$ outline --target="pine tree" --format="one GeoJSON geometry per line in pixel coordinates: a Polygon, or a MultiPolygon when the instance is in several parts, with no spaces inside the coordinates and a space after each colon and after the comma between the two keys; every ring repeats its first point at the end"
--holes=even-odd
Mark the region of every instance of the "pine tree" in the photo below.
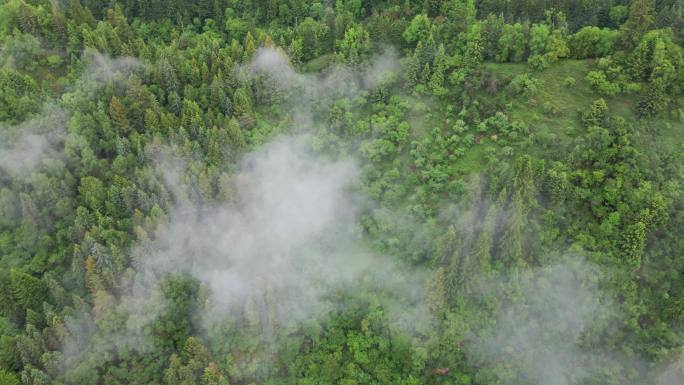
{"type": "MultiPolygon", "coordinates": [[[[167,368],[164,372],[164,379],[166,384],[171,385],[183,385],[186,383],[184,377],[186,377],[183,372],[183,365],[181,360],[179,356],[174,353],[169,360],[169,364],[167,368]]],[[[193,381],[192,376],[186,380],[193,381]]]]}
{"type": "Polygon", "coordinates": [[[201,115],[201,110],[197,103],[192,100],[184,99],[183,102],[183,108],[181,114],[181,126],[185,129],[190,133],[190,137],[194,140],[199,138],[201,130],[204,128],[204,122],[201,115]]]}
{"type": "Polygon", "coordinates": [[[419,82],[420,71],[420,67],[419,60],[415,56],[411,56],[406,59],[406,63],[404,75],[404,79],[409,90],[412,90],[419,82]]]}
{"type": "Polygon", "coordinates": [[[504,265],[509,266],[523,264],[523,249],[522,234],[524,226],[523,205],[521,194],[518,191],[512,198],[508,215],[509,216],[499,245],[499,256],[504,265]]]}
{"type": "Polygon", "coordinates": [[[519,192],[523,205],[523,215],[526,215],[532,207],[535,202],[534,189],[534,170],[532,164],[532,158],[528,155],[524,155],[517,158],[515,164],[513,188],[519,192]]]}
{"type": "Polygon", "coordinates": [[[627,52],[631,51],[638,43],[645,32],[652,28],[655,20],[654,13],[655,0],[632,0],[630,4],[629,16],[626,22],[621,26],[620,31],[619,46],[627,52]]]}
{"type": "Polygon", "coordinates": [[[159,83],[165,88],[169,95],[174,92],[177,93],[179,90],[179,84],[175,69],[174,68],[168,59],[164,57],[164,58],[159,61],[158,68],[159,83]]]}
{"type": "Polygon", "coordinates": [[[187,366],[191,368],[192,371],[199,375],[200,370],[206,367],[209,361],[209,353],[207,350],[197,338],[192,336],[187,338],[183,347],[182,356],[187,366]]]}
{"type": "Polygon", "coordinates": [[[152,133],[156,133],[160,132],[160,124],[158,114],[153,110],[149,108],[145,110],[144,123],[145,130],[152,133]]]}
{"type": "Polygon", "coordinates": [[[106,319],[110,316],[115,308],[116,304],[116,299],[110,294],[104,290],[96,290],[93,294],[93,317],[95,321],[106,319]]]}
{"type": "Polygon", "coordinates": [[[602,98],[594,101],[589,108],[585,111],[581,112],[581,119],[584,125],[588,127],[595,126],[605,127],[607,125],[608,111],[608,107],[605,100],[602,98]]]}
{"type": "Polygon", "coordinates": [[[233,97],[234,101],[233,105],[234,109],[234,113],[240,122],[241,126],[248,127],[252,127],[255,121],[254,114],[252,108],[252,103],[249,90],[243,87],[239,87],[235,92],[233,97]]]}
{"type": "Polygon", "coordinates": [[[19,380],[15,375],[15,374],[10,372],[5,369],[0,369],[0,384],[5,385],[20,385],[20,381],[19,380]]]}
{"type": "Polygon", "coordinates": [[[636,114],[641,117],[651,117],[656,115],[667,107],[669,101],[669,97],[666,88],[665,80],[661,78],[656,78],[647,86],[645,90],[639,98],[636,107],[636,114]]]}
{"type": "Polygon", "coordinates": [[[14,318],[13,316],[20,312],[14,299],[12,287],[10,274],[6,271],[0,270],[0,315],[7,317],[11,319],[14,318]]]}
{"type": "Polygon", "coordinates": [[[213,11],[213,0],[198,0],[197,5],[197,13],[200,19],[200,20],[204,21],[204,19],[212,17],[213,11]]]}
{"type": "Polygon", "coordinates": [[[37,34],[38,22],[37,16],[34,13],[30,7],[22,2],[19,7],[18,12],[16,17],[20,28],[22,32],[30,34],[37,34]]]}
{"type": "Polygon", "coordinates": [[[433,94],[439,96],[444,95],[447,91],[444,87],[445,73],[447,66],[447,58],[445,53],[445,49],[443,44],[440,45],[434,58],[432,68],[432,73],[428,84],[429,88],[433,94]]]}
{"type": "Polygon", "coordinates": [[[253,56],[256,51],[256,47],[254,38],[251,32],[247,32],[247,34],[245,38],[244,46],[243,61],[245,62],[249,62],[253,56]]]}
{"type": "Polygon", "coordinates": [[[489,269],[492,256],[492,252],[496,222],[499,209],[497,205],[493,205],[488,208],[482,224],[482,227],[478,235],[473,247],[474,260],[477,262],[480,273],[489,269]]]}
{"type": "Polygon", "coordinates": [[[427,301],[429,309],[434,316],[441,319],[446,313],[448,309],[448,304],[447,300],[448,296],[448,285],[449,275],[444,267],[439,267],[432,275],[428,282],[427,301]]]}
{"type": "Polygon", "coordinates": [[[127,116],[126,110],[117,97],[113,96],[110,101],[109,108],[109,114],[114,126],[120,130],[120,132],[128,132],[130,129],[130,125],[127,116]]]}
{"type": "Polygon", "coordinates": [[[224,84],[220,77],[219,78],[220,74],[218,74],[213,77],[210,87],[210,102],[212,107],[216,109],[216,111],[226,116],[230,116],[232,108],[230,100],[227,96],[224,90],[224,84]]]}
{"type": "Polygon", "coordinates": [[[92,28],[94,28],[96,24],[96,21],[91,12],[86,8],[84,8],[79,0],[70,0],[69,7],[69,14],[70,18],[74,20],[77,24],[81,24],[86,23],[92,28]]]}
{"type": "Polygon", "coordinates": [[[627,228],[624,232],[621,247],[623,253],[623,257],[630,267],[636,270],[640,267],[644,251],[646,238],[646,227],[643,222],[637,222],[627,227],[627,228]]]}
{"type": "Polygon", "coordinates": [[[215,363],[211,362],[204,370],[200,380],[200,385],[229,385],[228,381],[215,363]]]}
{"type": "Polygon", "coordinates": [[[236,160],[239,156],[245,146],[245,141],[239,122],[235,118],[231,118],[228,122],[226,127],[227,135],[229,142],[229,148],[231,156],[231,159],[236,160]]]}
{"type": "Polygon", "coordinates": [[[26,323],[31,325],[39,329],[40,329],[44,328],[43,315],[31,309],[26,309],[26,323]]]}
{"type": "Polygon", "coordinates": [[[16,371],[20,370],[21,366],[21,358],[18,353],[16,346],[17,342],[17,337],[13,336],[3,335],[0,338],[0,367],[10,370],[16,371]]]}
{"type": "Polygon", "coordinates": [[[427,84],[431,76],[430,64],[426,63],[423,68],[420,77],[420,83],[424,85],[427,84]]]}
{"type": "Polygon", "coordinates": [[[98,270],[95,259],[91,256],[87,256],[85,263],[85,284],[88,289],[94,294],[98,291],[103,289],[104,287],[103,281],[99,271],[98,270]]]}
{"type": "Polygon", "coordinates": [[[10,275],[12,294],[15,301],[23,308],[38,311],[42,310],[42,303],[47,300],[47,288],[43,281],[28,274],[15,270],[11,270],[10,275]]]}
{"type": "Polygon", "coordinates": [[[67,22],[63,14],[60,9],[56,4],[57,3],[52,3],[51,10],[52,16],[51,25],[55,34],[56,39],[56,43],[61,44],[65,44],[67,40],[67,22]]]}

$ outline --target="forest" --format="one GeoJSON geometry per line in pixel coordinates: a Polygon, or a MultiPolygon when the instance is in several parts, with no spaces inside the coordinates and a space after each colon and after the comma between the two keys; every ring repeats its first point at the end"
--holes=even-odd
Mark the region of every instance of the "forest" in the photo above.
{"type": "Polygon", "coordinates": [[[680,385],[684,381],[684,6],[679,0],[4,0],[0,3],[0,385],[290,385],[680,385]]]}

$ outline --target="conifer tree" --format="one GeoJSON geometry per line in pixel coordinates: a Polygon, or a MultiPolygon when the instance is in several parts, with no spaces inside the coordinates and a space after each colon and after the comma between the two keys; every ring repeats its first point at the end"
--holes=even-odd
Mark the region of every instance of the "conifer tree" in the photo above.
{"type": "Polygon", "coordinates": [[[10,277],[12,293],[14,299],[23,309],[31,309],[37,311],[41,311],[43,302],[47,300],[47,289],[43,281],[28,274],[15,270],[10,270],[10,277]]]}
{"type": "Polygon", "coordinates": [[[519,191],[513,195],[510,203],[504,230],[499,245],[499,252],[500,260],[507,266],[519,265],[523,262],[523,243],[522,239],[524,224],[524,215],[522,197],[519,191]]]}
{"type": "Polygon", "coordinates": [[[120,132],[128,132],[130,129],[130,125],[127,116],[125,108],[116,96],[113,96],[110,101],[109,108],[109,114],[114,126],[118,128],[120,132]]]}

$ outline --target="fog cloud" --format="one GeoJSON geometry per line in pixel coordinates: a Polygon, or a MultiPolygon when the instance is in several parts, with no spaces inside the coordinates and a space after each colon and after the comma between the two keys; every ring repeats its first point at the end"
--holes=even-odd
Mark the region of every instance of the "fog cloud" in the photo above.
{"type": "Polygon", "coordinates": [[[495,367],[515,367],[514,373],[524,379],[522,383],[560,385],[574,384],[580,379],[589,377],[594,367],[593,359],[602,355],[581,346],[582,334],[612,314],[612,306],[602,300],[598,286],[599,272],[595,266],[577,257],[558,264],[512,275],[505,282],[489,283],[490,287],[498,287],[501,291],[509,290],[514,293],[510,298],[504,298],[497,314],[493,334],[478,336],[470,350],[495,367]]]}
{"type": "Polygon", "coordinates": [[[57,156],[60,144],[66,134],[66,113],[58,107],[53,105],[47,105],[40,114],[26,121],[14,126],[0,126],[0,169],[13,176],[17,176],[31,171],[40,165],[43,160],[49,157],[57,156]]]}
{"type": "MultiPolygon", "coordinates": [[[[420,293],[416,277],[402,277],[401,269],[388,257],[377,256],[362,247],[357,228],[357,216],[362,199],[353,191],[358,169],[352,159],[331,160],[313,153],[308,136],[297,137],[282,137],[250,154],[243,160],[230,188],[234,193],[230,203],[202,207],[188,199],[181,199],[185,203],[174,208],[167,224],[161,226],[153,239],[141,245],[134,253],[147,288],[165,274],[179,272],[189,273],[203,282],[210,288],[213,313],[226,313],[241,307],[246,303],[259,304],[262,319],[268,313],[273,322],[282,323],[312,317],[328,309],[325,299],[334,289],[349,288],[382,274],[384,283],[376,286],[378,290],[396,284],[400,278],[407,293],[420,293]]],[[[165,180],[176,183],[181,179],[172,177],[165,180]]],[[[171,190],[179,191],[178,186],[171,186],[171,190]]]]}
{"type": "MultiPolygon", "coordinates": [[[[172,204],[154,232],[140,239],[131,252],[136,272],[134,279],[125,285],[116,308],[128,315],[125,330],[121,336],[78,338],[79,343],[66,349],[72,362],[80,361],[78,352],[96,351],[102,357],[110,346],[139,341],[135,349],[145,351],[145,330],[163,311],[165,304],[158,285],[167,275],[186,274],[198,280],[208,291],[208,301],[198,316],[207,328],[217,321],[246,317],[265,329],[273,325],[296,325],[303,320],[321,317],[340,306],[333,298],[340,289],[352,295],[370,291],[386,299],[387,313],[393,326],[408,329],[424,321],[428,314],[422,303],[422,273],[399,264],[392,256],[378,255],[363,244],[358,223],[360,212],[367,202],[356,185],[359,174],[358,162],[354,157],[330,158],[315,151],[312,138],[307,132],[315,120],[311,101],[358,94],[387,63],[387,57],[364,78],[339,66],[322,77],[295,72],[282,50],[261,48],[249,65],[237,71],[245,71],[255,82],[258,77],[283,92],[296,92],[299,97],[288,100],[295,118],[290,130],[299,134],[282,135],[248,154],[237,165],[237,170],[221,188],[231,192],[227,201],[209,203],[201,198],[196,175],[188,171],[192,161],[176,155],[171,145],[152,148],[147,153],[171,197],[172,204]],[[99,346],[83,347],[84,340],[99,341],[99,346]]],[[[127,61],[110,63],[112,59],[96,55],[94,62],[107,61],[105,68],[136,65],[127,61]]],[[[104,79],[96,73],[93,78],[104,79]]]]}
{"type": "Polygon", "coordinates": [[[131,57],[112,57],[105,53],[101,53],[92,49],[87,49],[84,53],[83,58],[87,64],[82,75],[83,79],[102,83],[106,83],[111,81],[124,80],[134,71],[141,67],[141,63],[138,59],[131,57]]]}
{"type": "Polygon", "coordinates": [[[252,61],[246,68],[251,77],[265,76],[275,82],[277,87],[293,93],[296,97],[290,103],[308,109],[311,103],[320,104],[333,97],[353,96],[364,90],[372,89],[385,77],[395,75],[399,67],[399,61],[395,50],[387,47],[382,54],[372,57],[367,66],[359,69],[351,69],[343,65],[333,65],[321,74],[308,74],[296,72],[285,52],[279,48],[262,47],[256,52],[252,61]]]}

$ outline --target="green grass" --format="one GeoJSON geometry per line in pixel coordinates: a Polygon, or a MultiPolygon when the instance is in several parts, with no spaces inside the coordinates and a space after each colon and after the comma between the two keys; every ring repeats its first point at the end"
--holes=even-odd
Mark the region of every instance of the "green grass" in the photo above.
{"type": "Polygon", "coordinates": [[[517,63],[487,63],[485,67],[501,78],[510,78],[526,72],[539,81],[538,92],[531,98],[518,97],[512,100],[508,113],[513,121],[518,120],[526,123],[535,137],[535,145],[531,150],[543,156],[544,152],[551,151],[571,145],[574,140],[586,131],[579,121],[578,111],[585,109],[592,101],[602,97],[606,100],[610,113],[621,116],[638,131],[647,135],[661,136],[663,138],[650,138],[670,141],[674,145],[681,145],[684,141],[684,122],[680,121],[676,108],[684,108],[684,100],[677,100],[673,111],[666,111],[656,118],[645,120],[637,118],[634,114],[634,105],[638,95],[621,94],[613,97],[605,97],[594,91],[585,79],[586,73],[592,69],[592,60],[562,60],[552,65],[549,69],[542,71],[534,71],[525,64],[517,63]],[[565,78],[573,77],[576,81],[573,86],[566,85],[565,78]]]}
{"type": "Polygon", "coordinates": [[[315,58],[307,62],[302,65],[302,71],[312,73],[319,72],[328,67],[333,62],[334,58],[334,54],[326,54],[315,58]]]}
{"type": "Polygon", "coordinates": [[[475,144],[465,152],[464,156],[457,161],[455,166],[460,174],[464,175],[468,175],[481,172],[482,166],[486,162],[484,157],[487,147],[496,147],[499,145],[494,142],[487,140],[479,144],[475,144]]]}

